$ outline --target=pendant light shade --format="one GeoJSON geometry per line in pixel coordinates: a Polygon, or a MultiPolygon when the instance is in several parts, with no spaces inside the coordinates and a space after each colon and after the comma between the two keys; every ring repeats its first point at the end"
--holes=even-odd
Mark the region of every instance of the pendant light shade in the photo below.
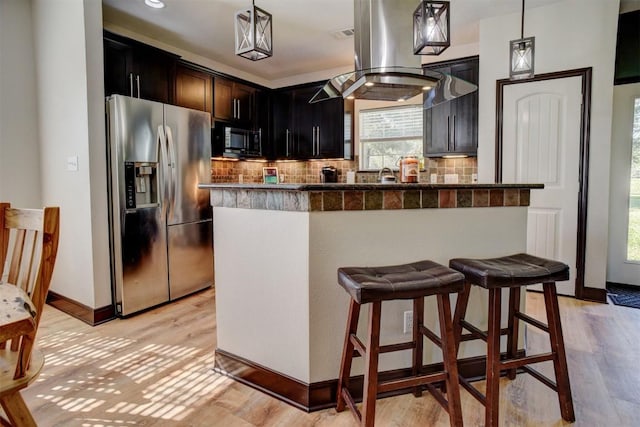
{"type": "Polygon", "coordinates": [[[450,38],[449,1],[432,1],[422,0],[413,15],[414,54],[427,55],[438,55],[450,46],[450,38]]]}
{"type": "Polygon", "coordinates": [[[252,2],[252,7],[248,10],[241,10],[235,13],[235,53],[240,56],[255,61],[269,57],[273,55],[272,42],[272,15],[269,13],[255,6],[255,2],[252,2]]]}
{"type": "Polygon", "coordinates": [[[510,79],[517,79],[530,78],[534,76],[534,61],[535,37],[530,37],[524,38],[524,20],[525,0],[522,0],[521,29],[521,35],[520,39],[510,41],[510,79]]]}

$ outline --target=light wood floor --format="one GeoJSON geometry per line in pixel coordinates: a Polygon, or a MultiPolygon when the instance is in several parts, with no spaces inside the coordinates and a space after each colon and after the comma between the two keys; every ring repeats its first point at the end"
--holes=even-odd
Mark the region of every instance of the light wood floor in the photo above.
{"type": "MultiPolygon", "coordinates": [[[[47,356],[45,366],[37,382],[22,393],[40,426],[124,427],[137,426],[356,426],[348,411],[338,414],[332,409],[308,414],[212,372],[216,333],[214,290],[209,290],[125,320],[116,320],[93,328],[50,307],[46,308],[39,332],[39,344],[47,356]]],[[[561,310],[577,419],[576,426],[640,426],[640,310],[608,305],[581,302],[561,297],[561,310]]],[[[513,382],[502,380],[500,405],[502,425],[523,426],[543,426],[562,425],[555,393],[523,373],[513,382]]],[[[447,426],[448,418],[431,396],[425,394],[421,399],[408,395],[378,400],[376,426],[447,426]]],[[[466,426],[482,426],[483,408],[463,390],[463,411],[466,426]]],[[[543,320],[541,294],[529,293],[527,300],[529,311],[543,320]]],[[[529,328],[527,337],[533,346],[544,348],[546,335],[529,328]]]]}

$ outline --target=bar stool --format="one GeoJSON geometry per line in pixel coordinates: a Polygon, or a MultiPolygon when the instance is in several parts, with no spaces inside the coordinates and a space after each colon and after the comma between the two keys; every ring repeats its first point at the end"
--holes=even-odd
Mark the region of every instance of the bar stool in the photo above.
{"type": "Polygon", "coordinates": [[[342,356],[337,395],[337,412],[343,411],[346,404],[362,426],[374,426],[376,394],[409,388],[417,396],[421,395],[422,385],[426,385],[429,391],[449,414],[451,425],[462,426],[462,419],[454,334],[449,294],[461,292],[465,277],[458,272],[431,261],[420,261],[403,265],[376,267],[347,267],[338,269],[338,282],[351,296],[350,306],[342,356]],[[409,342],[380,346],[381,301],[413,299],[413,339],[409,342]],[[378,382],[378,354],[412,349],[412,375],[407,378],[378,382]],[[355,356],[363,356],[365,360],[362,413],[358,409],[348,388],[352,361],[355,356]],[[423,374],[423,335],[442,348],[444,371],[428,374],[423,374]],[[440,331],[440,337],[424,326],[424,297],[437,294],[440,331]],[[361,305],[370,303],[367,346],[357,338],[357,328],[361,305]],[[447,396],[434,387],[434,382],[444,382],[447,396]]]}
{"type": "Polygon", "coordinates": [[[485,427],[498,426],[499,404],[499,384],[501,372],[506,371],[509,379],[515,379],[516,369],[520,368],[558,393],[562,419],[573,422],[575,418],[560,319],[555,282],[569,280],[569,266],[560,262],[545,259],[522,253],[493,259],[453,259],[449,262],[450,267],[463,273],[466,279],[463,291],[457,301],[454,318],[454,326],[457,348],[461,341],[481,339],[487,343],[486,376],[486,394],[482,394],[464,378],[460,378],[460,384],[485,406],[485,427]],[[551,352],[537,355],[521,356],[517,354],[519,320],[524,321],[548,333],[550,337],[551,352]],[[488,323],[488,331],[482,331],[464,319],[472,284],[489,290],[488,323]],[[544,324],[520,311],[520,287],[538,283],[542,283],[548,324],[544,324]],[[506,329],[501,329],[501,288],[510,288],[509,299],[508,324],[506,329]],[[556,383],[527,365],[545,361],[553,361],[556,383]],[[501,360],[500,347],[500,337],[503,333],[507,335],[506,357],[501,360]],[[470,333],[462,334],[462,329],[466,329],[470,333]]]}

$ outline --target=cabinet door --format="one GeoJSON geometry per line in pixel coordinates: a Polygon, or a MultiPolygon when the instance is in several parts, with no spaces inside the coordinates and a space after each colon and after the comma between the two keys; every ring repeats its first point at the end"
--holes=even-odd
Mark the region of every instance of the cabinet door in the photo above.
{"type": "MultiPolygon", "coordinates": [[[[440,156],[449,152],[450,148],[450,135],[451,131],[450,112],[451,102],[445,102],[429,109],[425,110],[424,119],[424,152],[425,156],[440,156]]],[[[442,67],[433,70],[447,74],[450,74],[451,70],[449,67],[442,67]]]]}
{"type": "Polygon", "coordinates": [[[253,95],[254,99],[253,130],[260,132],[263,156],[273,157],[273,148],[270,144],[271,138],[271,97],[268,91],[256,90],[253,95]]]}
{"type": "Polygon", "coordinates": [[[175,91],[175,104],[184,107],[204,111],[211,113],[212,109],[212,87],[211,83],[212,77],[208,73],[188,67],[184,65],[178,65],[176,68],[175,91]]]}
{"type": "MultiPolygon", "coordinates": [[[[459,154],[464,154],[475,155],[477,151],[477,131],[478,125],[477,121],[478,95],[477,91],[471,93],[454,100],[452,104],[452,110],[450,114],[451,126],[450,151],[459,154]]],[[[478,69],[477,65],[469,62],[451,66],[452,75],[475,84],[477,84],[478,78],[478,69]]]]}
{"type": "MultiPolygon", "coordinates": [[[[451,154],[461,154],[473,156],[477,155],[477,122],[478,96],[477,91],[472,93],[441,104],[425,111],[424,130],[424,156],[429,157],[439,157],[451,154]]],[[[478,84],[478,59],[466,59],[459,61],[453,61],[441,66],[427,67],[432,70],[441,72],[478,84]]]]}
{"type": "Polygon", "coordinates": [[[314,105],[315,109],[316,137],[316,157],[325,158],[342,158],[344,153],[344,100],[340,98],[320,102],[314,105]]]}
{"type": "Polygon", "coordinates": [[[164,103],[173,103],[173,85],[175,64],[172,59],[156,49],[135,48],[133,52],[134,57],[135,91],[139,98],[151,100],[164,103]]]}
{"type": "Polygon", "coordinates": [[[232,91],[233,93],[233,82],[222,78],[216,77],[214,80],[214,117],[219,120],[230,121],[234,120],[234,113],[232,91]]]}
{"type": "Polygon", "coordinates": [[[236,113],[235,119],[239,122],[243,124],[243,127],[252,127],[254,104],[254,95],[255,89],[238,83],[234,83],[232,93],[234,101],[236,104],[235,115],[236,113]]]}
{"type": "Polygon", "coordinates": [[[272,96],[272,112],[273,122],[272,135],[274,158],[294,158],[293,140],[292,129],[293,131],[292,112],[293,92],[284,90],[286,91],[276,91],[272,96]]]}
{"type": "Polygon", "coordinates": [[[316,91],[314,87],[301,88],[296,89],[294,95],[294,102],[295,148],[296,158],[305,159],[314,157],[316,148],[314,147],[316,130],[317,125],[315,121],[314,110],[315,104],[309,104],[309,101],[316,91]]]}
{"type": "Polygon", "coordinates": [[[131,73],[131,48],[124,44],[114,41],[108,39],[104,39],[104,78],[105,96],[116,94],[128,96],[133,96],[133,76],[131,73]]]}

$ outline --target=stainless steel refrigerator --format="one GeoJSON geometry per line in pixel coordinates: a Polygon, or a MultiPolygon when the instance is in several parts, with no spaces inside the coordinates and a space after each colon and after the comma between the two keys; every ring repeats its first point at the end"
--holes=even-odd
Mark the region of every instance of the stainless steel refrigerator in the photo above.
{"type": "Polygon", "coordinates": [[[107,110],[109,207],[112,280],[117,314],[124,316],[180,297],[213,285],[212,211],[209,202],[209,192],[198,188],[198,183],[210,183],[211,129],[209,113],[119,95],[107,97],[107,110]]]}

